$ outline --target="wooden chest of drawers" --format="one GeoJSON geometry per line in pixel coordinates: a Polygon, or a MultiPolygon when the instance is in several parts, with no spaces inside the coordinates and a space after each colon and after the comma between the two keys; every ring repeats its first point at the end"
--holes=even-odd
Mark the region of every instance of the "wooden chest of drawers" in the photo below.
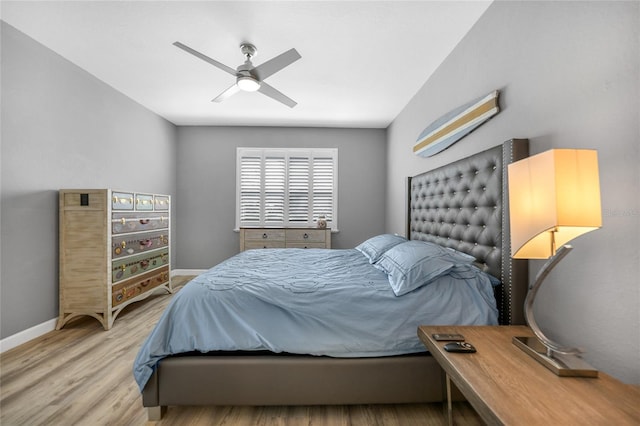
{"type": "Polygon", "coordinates": [[[274,248],[331,248],[331,233],[330,229],[303,228],[240,228],[240,251],[251,249],[274,248]]]}
{"type": "Polygon", "coordinates": [[[59,258],[59,270],[60,313],[56,328],[60,329],[71,319],[84,315],[96,318],[106,330],[111,328],[116,317],[125,306],[148,297],[154,289],[162,289],[172,293],[170,275],[170,197],[166,195],[113,191],[109,189],[95,189],[87,190],[65,189],[60,191],[59,236],[60,253],[59,258]]]}

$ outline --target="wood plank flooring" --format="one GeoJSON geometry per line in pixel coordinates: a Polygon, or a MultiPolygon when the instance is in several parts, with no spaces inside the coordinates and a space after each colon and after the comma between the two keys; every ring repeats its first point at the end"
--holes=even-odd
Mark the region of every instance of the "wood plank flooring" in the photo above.
{"type": "MultiPolygon", "coordinates": [[[[0,355],[0,422],[1,426],[36,425],[178,425],[273,426],[324,425],[365,426],[446,425],[446,417],[442,404],[328,406],[301,406],[251,407],[229,406],[203,407],[169,407],[161,422],[147,422],[146,410],[142,406],[141,397],[132,375],[132,364],[139,348],[171,298],[169,295],[154,295],[143,301],[129,306],[119,315],[110,331],[104,331],[96,319],[84,318],[66,325],[62,330],[51,332],[0,355]]],[[[454,408],[454,420],[457,425],[482,425],[481,420],[467,403],[455,403],[454,408]]],[[[175,277],[173,286],[178,289],[191,277],[175,277]]]]}

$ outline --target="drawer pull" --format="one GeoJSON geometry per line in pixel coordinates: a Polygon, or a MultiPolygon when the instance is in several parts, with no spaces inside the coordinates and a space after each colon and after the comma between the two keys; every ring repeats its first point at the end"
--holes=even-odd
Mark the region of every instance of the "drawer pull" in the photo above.
{"type": "Polygon", "coordinates": [[[267,238],[267,234],[265,233],[263,233],[262,238],[265,239],[267,238]]]}
{"type": "Polygon", "coordinates": [[[309,237],[307,233],[306,232],[303,236],[304,239],[308,239],[308,237],[309,237]]]}

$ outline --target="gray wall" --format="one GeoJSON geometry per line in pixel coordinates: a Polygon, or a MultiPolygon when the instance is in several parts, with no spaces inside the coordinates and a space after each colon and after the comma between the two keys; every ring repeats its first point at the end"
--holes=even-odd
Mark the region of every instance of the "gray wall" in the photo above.
{"type": "Polygon", "coordinates": [[[57,190],[65,187],[104,188],[108,187],[175,194],[175,127],[2,21],[1,46],[2,55],[1,72],[2,110],[1,117],[1,213],[0,334],[3,338],[58,317],[58,209],[57,190]]]}
{"type": "MultiPolygon", "coordinates": [[[[387,232],[404,232],[403,210],[396,208],[403,201],[405,176],[433,168],[516,137],[530,139],[532,155],[553,148],[586,148],[598,150],[604,227],[574,240],[574,251],[561,262],[540,291],[536,306],[536,318],[545,332],[561,342],[586,348],[585,359],[594,366],[628,383],[640,384],[640,244],[640,199],[638,192],[640,181],[640,106],[639,36],[640,2],[495,2],[391,125],[388,139],[387,232]],[[446,151],[427,159],[414,156],[411,150],[417,136],[426,125],[449,110],[494,89],[500,89],[502,111],[490,121],[446,151]]],[[[531,281],[543,261],[531,261],[531,281]]]]}
{"type": "Polygon", "coordinates": [[[337,248],[352,248],[367,238],[384,231],[385,210],[386,142],[386,131],[381,129],[286,128],[270,127],[193,127],[178,128],[176,228],[178,239],[176,253],[176,267],[180,269],[206,269],[239,252],[239,234],[233,231],[235,224],[236,147],[303,147],[338,148],[338,173],[339,191],[338,210],[339,232],[332,234],[332,247],[337,248]]]}

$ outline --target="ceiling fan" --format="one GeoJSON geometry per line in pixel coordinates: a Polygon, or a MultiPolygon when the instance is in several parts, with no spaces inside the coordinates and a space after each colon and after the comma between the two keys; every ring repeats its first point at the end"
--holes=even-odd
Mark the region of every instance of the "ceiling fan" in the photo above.
{"type": "Polygon", "coordinates": [[[221,102],[241,90],[246,91],[258,91],[292,108],[297,104],[297,103],[268,84],[263,80],[301,58],[301,55],[293,48],[265,62],[258,66],[254,66],[250,59],[256,55],[257,51],[255,46],[248,43],[244,43],[240,45],[241,51],[245,58],[245,62],[235,69],[231,68],[177,41],[173,45],[203,60],[236,77],[236,83],[212,100],[214,102],[221,102]]]}

